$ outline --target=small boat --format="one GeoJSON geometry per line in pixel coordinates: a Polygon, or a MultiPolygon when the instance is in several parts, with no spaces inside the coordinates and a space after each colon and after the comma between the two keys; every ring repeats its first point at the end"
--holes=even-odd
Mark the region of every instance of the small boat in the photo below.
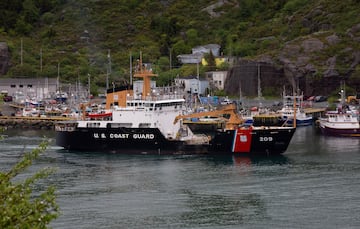
{"type": "Polygon", "coordinates": [[[111,118],[112,116],[112,111],[103,111],[103,110],[98,112],[92,113],[88,113],[87,116],[88,118],[93,119],[102,119],[111,118]]]}
{"type": "Polygon", "coordinates": [[[283,119],[286,119],[286,125],[293,126],[294,124],[294,116],[296,120],[296,126],[308,126],[313,124],[313,116],[306,113],[303,108],[303,95],[299,95],[297,96],[295,95],[291,96],[285,95],[285,91],[283,95],[283,100],[284,100],[282,109],[277,112],[282,115],[283,119]]]}
{"type": "Polygon", "coordinates": [[[59,103],[66,103],[67,99],[68,99],[68,94],[65,92],[63,92],[57,91],[55,95],[55,100],[59,103]]]}
{"type": "Polygon", "coordinates": [[[360,137],[359,111],[353,106],[348,106],[345,102],[345,90],[340,91],[341,99],[336,111],[330,111],[326,112],[325,117],[319,118],[318,122],[320,130],[323,134],[328,135],[346,137],[360,137]]]}
{"type": "Polygon", "coordinates": [[[304,112],[302,109],[298,108],[297,108],[284,107],[278,112],[282,114],[283,119],[286,119],[286,124],[292,126],[293,124],[294,116],[296,115],[296,126],[308,126],[313,124],[313,117],[304,112]]]}
{"type": "Polygon", "coordinates": [[[344,137],[360,137],[359,110],[352,106],[348,106],[345,102],[345,91],[341,90],[339,94],[341,95],[340,103],[338,105],[336,111],[328,111],[323,118],[319,118],[318,122],[320,130],[324,135],[328,135],[344,137]]]}
{"type": "Polygon", "coordinates": [[[339,136],[344,137],[360,137],[359,112],[350,111],[342,112],[332,111],[330,111],[326,113],[326,117],[324,118],[320,118],[318,121],[321,132],[325,135],[339,136]]]}
{"type": "Polygon", "coordinates": [[[226,97],[219,103],[222,105],[227,105],[232,103],[232,101],[227,97],[226,97]]]}

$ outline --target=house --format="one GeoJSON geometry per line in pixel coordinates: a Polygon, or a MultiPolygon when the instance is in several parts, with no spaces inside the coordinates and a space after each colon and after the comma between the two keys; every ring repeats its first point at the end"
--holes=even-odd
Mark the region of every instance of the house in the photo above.
{"type": "Polygon", "coordinates": [[[220,53],[220,45],[214,44],[207,44],[209,45],[199,46],[192,48],[192,54],[186,54],[178,55],[177,57],[181,63],[186,64],[196,64],[202,62],[202,60],[204,56],[204,54],[212,52],[212,53],[214,57],[218,57],[220,53]]]}
{"type": "Polygon", "coordinates": [[[4,93],[6,92],[8,96],[14,96],[20,93],[24,95],[31,97],[44,98],[49,98],[55,95],[58,87],[58,82],[56,78],[0,78],[0,91],[4,93]]]}
{"type": "Polygon", "coordinates": [[[181,77],[175,78],[175,84],[183,87],[184,91],[190,94],[197,94],[204,95],[206,91],[209,87],[209,81],[200,79],[197,78],[199,77],[193,76],[190,76],[186,77],[181,77]]]}
{"type": "Polygon", "coordinates": [[[201,62],[203,57],[203,55],[198,53],[199,54],[182,54],[177,56],[177,57],[181,63],[186,64],[197,64],[201,62]]]}
{"type": "Polygon", "coordinates": [[[213,56],[216,57],[220,55],[220,45],[216,44],[206,44],[208,45],[200,46],[199,46],[192,48],[192,54],[203,54],[212,52],[213,56]]]}
{"type": "Polygon", "coordinates": [[[207,80],[209,81],[212,86],[219,90],[224,90],[224,85],[227,77],[228,71],[213,71],[209,72],[205,72],[207,80]]]}

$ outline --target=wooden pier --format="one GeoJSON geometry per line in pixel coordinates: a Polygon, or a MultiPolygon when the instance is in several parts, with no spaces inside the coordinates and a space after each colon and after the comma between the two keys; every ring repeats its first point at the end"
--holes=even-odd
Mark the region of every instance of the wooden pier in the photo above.
{"type": "Polygon", "coordinates": [[[307,114],[312,114],[313,118],[317,119],[318,118],[322,116],[322,113],[323,115],[326,111],[326,108],[305,108],[304,111],[307,114]]]}

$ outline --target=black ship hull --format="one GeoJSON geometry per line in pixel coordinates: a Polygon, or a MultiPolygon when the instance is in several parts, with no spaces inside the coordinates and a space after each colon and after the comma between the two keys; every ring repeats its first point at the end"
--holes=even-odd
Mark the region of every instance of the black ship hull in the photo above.
{"type": "Polygon", "coordinates": [[[84,128],[80,128],[70,131],[56,131],[56,144],[68,150],[83,151],[95,151],[119,153],[168,154],[255,154],[263,153],[266,154],[280,154],[285,152],[295,131],[295,128],[273,128],[265,127],[263,128],[249,127],[234,130],[216,131],[210,136],[208,142],[199,144],[194,142],[175,139],[166,139],[157,128],[84,128]]]}

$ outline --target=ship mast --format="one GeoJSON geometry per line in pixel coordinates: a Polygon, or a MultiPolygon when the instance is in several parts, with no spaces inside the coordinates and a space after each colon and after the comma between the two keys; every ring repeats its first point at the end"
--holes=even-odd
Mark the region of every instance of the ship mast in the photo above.
{"type": "Polygon", "coordinates": [[[151,89],[151,77],[154,77],[158,75],[153,73],[151,68],[149,69],[148,70],[144,64],[143,66],[142,59],[142,55],[140,52],[140,57],[137,69],[134,75],[134,77],[143,78],[143,85],[142,98],[145,99],[146,97],[146,96],[150,95],[151,89]]]}

